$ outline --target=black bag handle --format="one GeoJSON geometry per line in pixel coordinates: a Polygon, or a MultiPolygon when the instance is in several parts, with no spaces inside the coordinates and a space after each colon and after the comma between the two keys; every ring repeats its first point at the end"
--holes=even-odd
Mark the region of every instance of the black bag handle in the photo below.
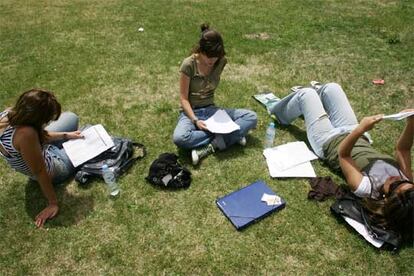
{"type": "MultiPolygon", "coordinates": [[[[142,150],[142,156],[137,156],[129,159],[123,164],[119,167],[117,173],[118,175],[122,174],[127,170],[137,161],[145,157],[147,153],[146,148],[143,144],[136,142],[132,142],[133,147],[136,149],[138,148],[142,150]]],[[[135,150],[134,151],[135,153],[135,150]]]]}

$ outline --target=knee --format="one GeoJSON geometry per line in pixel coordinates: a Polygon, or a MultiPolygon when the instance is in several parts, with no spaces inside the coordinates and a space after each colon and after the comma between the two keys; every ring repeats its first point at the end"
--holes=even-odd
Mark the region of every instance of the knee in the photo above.
{"type": "Polygon", "coordinates": [[[181,132],[177,132],[175,131],[173,135],[173,141],[176,146],[180,148],[187,149],[189,149],[189,142],[191,137],[191,133],[189,131],[181,132]]]}
{"type": "Polygon", "coordinates": [[[244,122],[243,123],[238,120],[240,127],[245,131],[247,131],[251,129],[256,127],[257,123],[257,116],[256,112],[249,110],[243,110],[244,112],[243,117],[242,115],[240,119],[244,122]]]}
{"type": "Polygon", "coordinates": [[[257,125],[257,121],[258,121],[256,112],[252,111],[248,111],[248,117],[250,122],[250,126],[252,126],[249,128],[255,128],[257,125]]]}
{"type": "Polygon", "coordinates": [[[298,93],[299,99],[304,100],[309,99],[307,98],[312,98],[316,97],[319,98],[319,96],[316,90],[315,89],[306,87],[307,88],[303,88],[297,91],[296,93],[298,93]]]}
{"type": "Polygon", "coordinates": [[[332,91],[336,92],[339,91],[343,91],[341,86],[337,83],[331,82],[333,83],[329,83],[325,84],[324,89],[325,92],[332,91]]]}
{"type": "Polygon", "coordinates": [[[70,111],[66,111],[66,112],[61,113],[60,117],[61,119],[66,121],[77,126],[78,126],[79,122],[79,117],[74,113],[70,111]]]}

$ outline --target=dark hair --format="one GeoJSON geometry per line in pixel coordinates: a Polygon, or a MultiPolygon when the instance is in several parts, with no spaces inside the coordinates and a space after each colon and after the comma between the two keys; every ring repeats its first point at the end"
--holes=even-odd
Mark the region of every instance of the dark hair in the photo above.
{"type": "Polygon", "coordinates": [[[384,228],[393,230],[401,234],[404,240],[412,243],[414,239],[414,188],[412,188],[399,193],[393,191],[385,198],[379,200],[375,200],[370,198],[365,198],[363,202],[364,207],[367,211],[370,222],[375,225],[378,225],[384,228]]]}
{"type": "Polygon", "coordinates": [[[202,53],[209,57],[217,57],[220,59],[224,57],[225,55],[224,45],[222,37],[220,33],[213,29],[210,29],[208,24],[205,23],[200,26],[201,30],[201,34],[200,39],[197,45],[193,48],[192,53],[202,53]]]}
{"type": "Polygon", "coordinates": [[[24,92],[18,99],[14,107],[9,112],[7,116],[10,126],[31,126],[37,131],[40,142],[43,143],[48,133],[42,128],[51,121],[58,119],[61,113],[61,106],[55,97],[52,92],[40,89],[31,89],[31,90],[24,92]]]}

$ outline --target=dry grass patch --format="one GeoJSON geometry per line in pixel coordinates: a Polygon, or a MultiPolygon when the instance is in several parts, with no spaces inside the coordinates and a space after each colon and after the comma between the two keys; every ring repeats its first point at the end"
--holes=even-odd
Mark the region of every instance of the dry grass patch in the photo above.
{"type": "Polygon", "coordinates": [[[271,38],[270,34],[269,34],[266,32],[262,32],[258,33],[255,33],[245,34],[244,37],[251,40],[257,39],[258,40],[267,40],[271,38]]]}

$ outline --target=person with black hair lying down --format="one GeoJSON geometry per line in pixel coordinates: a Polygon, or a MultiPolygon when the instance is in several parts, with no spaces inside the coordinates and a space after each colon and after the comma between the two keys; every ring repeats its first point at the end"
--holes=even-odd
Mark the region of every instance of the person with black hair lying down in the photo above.
{"type": "Polygon", "coordinates": [[[83,137],[78,129],[78,116],[71,112],[65,112],[61,114],[61,106],[55,97],[51,92],[40,89],[32,89],[23,93],[18,99],[14,107],[7,109],[0,113],[0,154],[13,169],[28,176],[39,183],[41,189],[49,204],[35,217],[35,223],[37,227],[42,227],[47,220],[51,219],[57,215],[59,208],[53,184],[58,184],[65,181],[75,174],[75,170],[71,163],[62,146],[62,142],[69,139],[77,139],[83,137]]]}
{"type": "Polygon", "coordinates": [[[181,110],[173,136],[173,140],[176,145],[181,148],[191,150],[193,164],[196,165],[204,157],[218,150],[223,150],[234,144],[238,143],[243,146],[246,144],[246,136],[249,130],[256,127],[257,121],[257,116],[255,112],[244,109],[225,109],[226,113],[230,116],[233,121],[240,126],[240,129],[228,134],[215,134],[208,131],[204,121],[213,115],[220,108],[215,105],[214,100],[215,90],[219,84],[222,72],[227,62],[222,36],[216,30],[210,29],[206,23],[201,26],[201,35],[199,40],[189,57],[185,58],[180,68],[180,96],[181,110]]]}
{"type": "MultiPolygon", "coordinates": [[[[312,82],[312,87],[300,87],[294,92],[277,102],[270,110],[276,117],[280,124],[287,125],[303,114],[306,127],[307,137],[314,152],[332,168],[342,172],[352,192],[362,199],[363,205],[368,212],[371,221],[375,224],[399,232],[405,240],[413,241],[414,195],[413,174],[411,166],[411,152],[414,136],[414,116],[408,117],[404,129],[396,143],[395,158],[379,152],[372,147],[366,132],[374,128],[376,124],[382,121],[383,114],[376,115],[363,118],[359,123],[349,102],[346,95],[339,84],[333,83],[322,84],[312,82]]],[[[414,109],[407,109],[406,111],[413,111],[414,109]]]]}

